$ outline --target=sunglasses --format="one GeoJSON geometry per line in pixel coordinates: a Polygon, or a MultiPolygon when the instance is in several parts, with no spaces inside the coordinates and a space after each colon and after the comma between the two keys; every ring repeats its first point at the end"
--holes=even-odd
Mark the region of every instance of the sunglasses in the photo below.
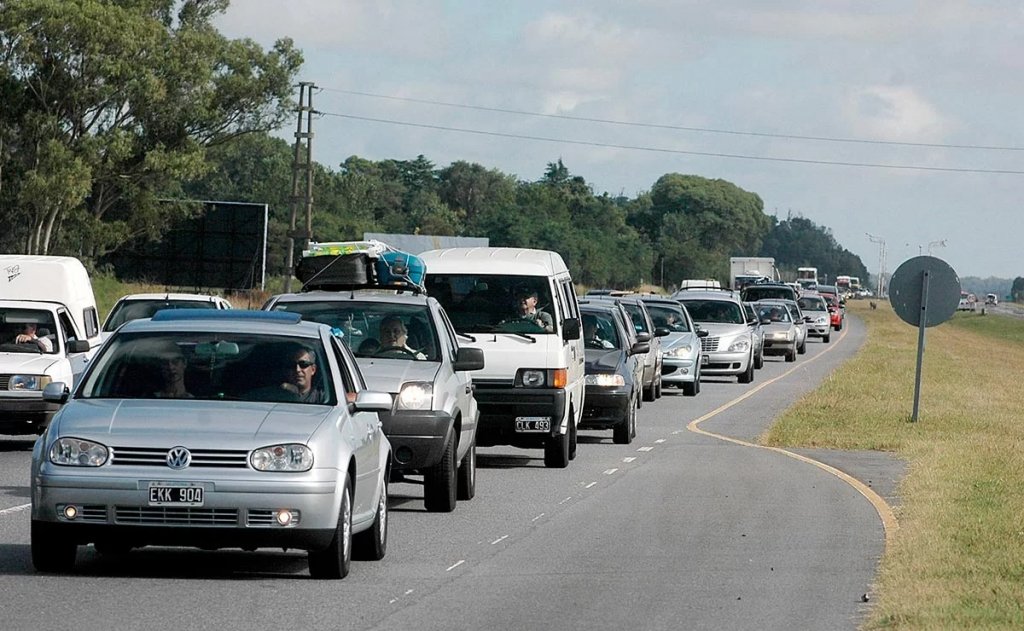
{"type": "Polygon", "coordinates": [[[297,366],[302,369],[307,369],[312,366],[315,365],[315,361],[305,360],[301,360],[286,364],[286,368],[290,368],[294,366],[297,366]]]}

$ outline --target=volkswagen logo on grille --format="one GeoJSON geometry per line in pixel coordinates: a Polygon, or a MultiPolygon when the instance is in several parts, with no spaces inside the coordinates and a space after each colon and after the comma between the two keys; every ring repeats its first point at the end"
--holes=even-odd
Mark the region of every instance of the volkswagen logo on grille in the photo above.
{"type": "Polygon", "coordinates": [[[166,461],[168,467],[178,470],[188,467],[191,461],[191,454],[187,448],[179,446],[168,451],[166,461]]]}

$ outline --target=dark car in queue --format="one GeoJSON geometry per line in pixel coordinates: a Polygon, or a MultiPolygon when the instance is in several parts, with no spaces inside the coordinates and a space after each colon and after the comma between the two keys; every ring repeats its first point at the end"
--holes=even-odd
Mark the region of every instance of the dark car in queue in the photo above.
{"type": "Polygon", "coordinates": [[[636,415],[642,388],[643,354],[649,350],[649,342],[637,340],[630,318],[620,305],[601,301],[585,301],[580,305],[585,351],[585,381],[586,395],[580,429],[612,430],[614,443],[629,444],[636,435],[636,415]]]}
{"type": "Polygon", "coordinates": [[[72,395],[64,383],[53,382],[44,389],[44,398],[63,406],[34,446],[31,469],[31,557],[39,571],[62,572],[73,569],[78,546],[92,543],[101,554],[121,554],[148,545],[254,549],[269,548],[308,550],[309,573],[315,578],[341,578],[348,574],[352,555],[377,560],[385,555],[388,527],[388,469],[392,454],[377,413],[391,408],[391,396],[366,389],[353,356],[325,325],[301,321],[297,314],[207,310],[161,310],[151,318],[125,323],[108,339],[72,395]]]}
{"type": "Polygon", "coordinates": [[[644,302],[639,295],[633,294],[613,295],[587,295],[587,299],[593,301],[603,300],[618,302],[623,306],[635,330],[638,341],[649,343],[649,350],[642,356],[642,401],[653,401],[660,398],[663,384],[662,379],[663,351],[660,339],[668,334],[667,329],[663,328],[659,331],[655,326],[653,320],[644,302]]]}

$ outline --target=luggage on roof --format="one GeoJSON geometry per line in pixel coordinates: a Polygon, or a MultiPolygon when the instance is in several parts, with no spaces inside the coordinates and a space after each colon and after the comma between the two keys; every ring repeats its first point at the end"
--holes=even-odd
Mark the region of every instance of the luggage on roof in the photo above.
{"type": "Polygon", "coordinates": [[[425,264],[421,258],[410,253],[398,250],[380,241],[371,240],[347,242],[310,243],[295,270],[295,275],[303,284],[303,291],[319,290],[341,290],[375,288],[410,289],[425,293],[423,283],[425,264]]]}

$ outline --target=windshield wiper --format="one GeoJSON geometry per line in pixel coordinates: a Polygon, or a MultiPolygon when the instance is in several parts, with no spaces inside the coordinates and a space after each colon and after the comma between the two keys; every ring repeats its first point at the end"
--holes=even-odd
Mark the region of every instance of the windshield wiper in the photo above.
{"type": "Polygon", "coordinates": [[[498,333],[509,335],[514,335],[528,340],[532,343],[536,343],[536,338],[526,333],[520,332],[514,332],[498,331],[498,333]]]}
{"type": "Polygon", "coordinates": [[[475,337],[467,333],[456,331],[457,336],[470,340],[470,341],[475,343],[477,341],[475,337]]]}

